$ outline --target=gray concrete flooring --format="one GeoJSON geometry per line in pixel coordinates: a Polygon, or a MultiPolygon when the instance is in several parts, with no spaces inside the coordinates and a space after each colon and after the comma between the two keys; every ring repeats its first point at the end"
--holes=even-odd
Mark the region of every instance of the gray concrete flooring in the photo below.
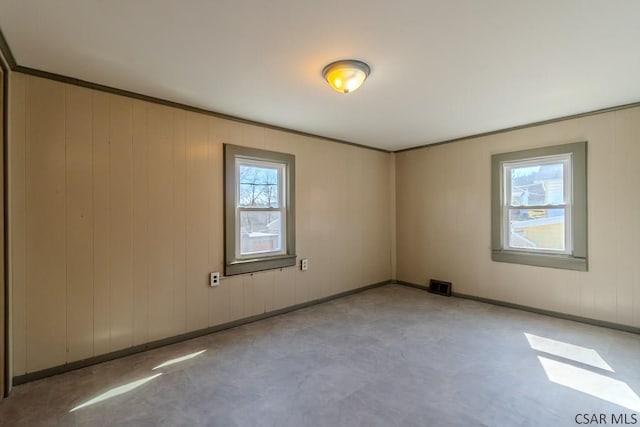
{"type": "Polygon", "coordinates": [[[442,297],[399,285],[388,285],[316,306],[158,349],[15,387],[10,397],[0,403],[0,425],[7,426],[75,425],[82,426],[340,426],[575,426],[577,414],[604,415],[609,426],[623,414],[630,424],[635,416],[640,426],[640,352],[640,336],[463,299],[442,297]],[[194,357],[155,369],[161,363],[190,355],[194,357]],[[100,395],[105,399],[72,411],[100,395]]]}

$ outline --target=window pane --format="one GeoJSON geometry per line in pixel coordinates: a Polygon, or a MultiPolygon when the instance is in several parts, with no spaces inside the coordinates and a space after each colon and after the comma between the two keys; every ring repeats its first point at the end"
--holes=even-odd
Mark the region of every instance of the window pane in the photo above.
{"type": "Polygon", "coordinates": [[[275,208],[279,208],[279,171],[282,168],[274,167],[259,166],[247,164],[241,164],[239,167],[239,196],[238,205],[242,207],[251,207],[264,208],[268,207],[275,208]]]}
{"type": "Polygon", "coordinates": [[[561,251],[565,250],[565,209],[509,209],[509,222],[508,245],[513,248],[526,249],[556,250],[561,251]]]}
{"type": "Polygon", "coordinates": [[[282,238],[282,228],[281,223],[282,217],[282,213],[278,211],[240,211],[240,255],[247,255],[268,252],[279,252],[283,251],[282,238]]]}
{"type": "Polygon", "coordinates": [[[510,167],[511,203],[512,206],[523,206],[557,204],[565,204],[564,186],[565,164],[561,162],[557,163],[545,163],[538,165],[514,166],[510,167]]]}

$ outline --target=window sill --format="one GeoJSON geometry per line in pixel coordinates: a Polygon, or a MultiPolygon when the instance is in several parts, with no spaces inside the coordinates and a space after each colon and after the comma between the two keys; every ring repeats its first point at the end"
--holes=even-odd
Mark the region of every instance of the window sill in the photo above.
{"type": "Polygon", "coordinates": [[[522,252],[498,250],[492,250],[492,260],[498,262],[502,262],[527,265],[544,267],[580,271],[588,271],[586,258],[580,258],[564,255],[543,254],[522,252]]]}
{"type": "Polygon", "coordinates": [[[280,255],[282,256],[269,257],[245,260],[235,261],[230,262],[225,265],[225,276],[230,276],[234,275],[251,273],[260,271],[276,269],[294,266],[296,265],[296,255],[280,255]]]}

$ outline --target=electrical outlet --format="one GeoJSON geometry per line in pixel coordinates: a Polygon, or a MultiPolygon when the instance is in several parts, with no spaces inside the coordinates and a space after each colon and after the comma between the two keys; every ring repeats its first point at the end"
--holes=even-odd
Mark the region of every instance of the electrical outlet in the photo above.
{"type": "Polygon", "coordinates": [[[212,287],[216,287],[219,285],[220,281],[220,273],[218,272],[213,272],[211,273],[210,274],[210,286],[212,287]]]}
{"type": "Polygon", "coordinates": [[[307,258],[303,258],[302,260],[301,258],[301,264],[300,264],[302,272],[303,271],[307,271],[309,268],[309,261],[307,258]]]}

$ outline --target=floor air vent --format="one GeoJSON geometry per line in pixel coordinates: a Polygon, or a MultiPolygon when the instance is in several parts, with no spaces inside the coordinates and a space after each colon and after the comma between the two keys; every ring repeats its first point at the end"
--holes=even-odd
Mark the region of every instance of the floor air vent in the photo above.
{"type": "Polygon", "coordinates": [[[428,291],[437,294],[447,296],[451,296],[451,282],[448,282],[431,279],[429,285],[428,291]]]}

